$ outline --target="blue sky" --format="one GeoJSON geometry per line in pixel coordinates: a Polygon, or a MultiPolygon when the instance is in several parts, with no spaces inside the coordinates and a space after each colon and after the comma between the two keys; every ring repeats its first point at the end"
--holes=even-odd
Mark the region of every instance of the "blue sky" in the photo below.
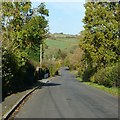
{"type": "MultiPolygon", "coordinates": [[[[49,24],[49,28],[51,33],[60,33],[62,32],[66,34],[79,34],[82,29],[83,31],[83,26],[82,19],[84,18],[85,10],[83,4],[84,6],[84,1],[82,2],[55,2],[57,3],[53,2],[46,2],[45,5],[46,3],[46,8],[49,9],[49,18],[48,16],[49,24]]],[[[37,2],[31,2],[33,3],[33,7],[38,7],[36,6],[40,4],[37,2]]]]}

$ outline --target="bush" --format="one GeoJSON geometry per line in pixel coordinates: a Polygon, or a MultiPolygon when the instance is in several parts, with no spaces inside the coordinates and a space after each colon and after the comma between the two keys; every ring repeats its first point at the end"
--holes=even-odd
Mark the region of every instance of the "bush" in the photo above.
{"type": "MultiPolygon", "coordinates": [[[[28,60],[27,61],[25,65],[25,69],[24,78],[25,85],[27,86],[32,85],[35,81],[36,83],[35,74],[35,68],[32,63],[28,60]]],[[[21,72],[22,72],[22,71],[21,70],[21,72]]]]}
{"type": "Polygon", "coordinates": [[[58,64],[54,62],[52,63],[48,66],[50,72],[50,76],[54,76],[55,75],[57,70],[58,70],[57,65],[58,64]]]}
{"type": "MultiPolygon", "coordinates": [[[[27,88],[27,86],[32,85],[35,81],[35,75],[34,77],[35,68],[29,60],[24,60],[24,61],[20,63],[19,60],[18,56],[14,53],[13,53],[9,50],[7,50],[3,49],[2,52],[3,50],[2,61],[2,89],[3,87],[2,92],[3,98],[8,95],[22,90],[27,88]],[[25,64],[22,63],[24,62],[25,64]]],[[[23,57],[21,56],[20,56],[21,58],[23,57]]]]}
{"type": "Polygon", "coordinates": [[[80,67],[82,67],[82,58],[83,52],[80,48],[76,48],[73,53],[68,54],[64,61],[64,65],[69,66],[70,70],[76,70],[80,67]]]}
{"type": "Polygon", "coordinates": [[[114,87],[115,86],[116,87],[120,86],[120,64],[118,63],[117,63],[111,67],[108,67],[106,71],[107,71],[106,78],[106,82],[107,80],[110,81],[110,85],[114,87]]]}
{"type": "Polygon", "coordinates": [[[14,75],[17,73],[18,69],[17,61],[15,55],[9,51],[4,49],[2,49],[3,53],[2,58],[2,87],[3,89],[2,90],[3,94],[1,95],[6,96],[8,93],[9,95],[12,91],[12,82],[13,84],[14,75]]]}
{"type": "Polygon", "coordinates": [[[96,67],[94,68],[90,67],[92,68],[88,68],[83,72],[82,77],[83,81],[90,81],[90,78],[94,75],[96,71],[96,67]]]}
{"type": "Polygon", "coordinates": [[[116,87],[120,86],[120,80],[119,82],[120,78],[120,64],[117,63],[109,67],[103,68],[100,70],[98,70],[98,72],[94,74],[95,75],[91,77],[91,81],[105,86],[110,87],[116,87]]]}
{"type": "Polygon", "coordinates": [[[45,62],[44,60],[43,67],[44,67],[48,68],[45,70],[49,71],[50,76],[58,75],[58,69],[59,69],[61,65],[61,61],[59,60],[56,60],[52,61],[47,61],[45,62]]]}

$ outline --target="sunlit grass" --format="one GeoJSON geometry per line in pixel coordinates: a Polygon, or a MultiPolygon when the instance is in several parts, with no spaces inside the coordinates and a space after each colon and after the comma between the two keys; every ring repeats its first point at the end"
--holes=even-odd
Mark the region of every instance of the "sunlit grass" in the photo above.
{"type": "Polygon", "coordinates": [[[90,85],[91,86],[99,89],[111,94],[115,96],[119,96],[118,95],[120,96],[119,91],[120,91],[120,87],[118,91],[118,88],[112,87],[108,88],[110,87],[106,87],[102,85],[96,84],[98,83],[86,82],[82,81],[82,79],[81,78],[77,78],[77,80],[81,81],[83,84],[90,85]]]}
{"type": "Polygon", "coordinates": [[[51,56],[51,54],[55,56],[57,51],[60,49],[61,50],[68,54],[68,52],[69,54],[71,50],[78,47],[79,43],[79,42],[78,38],[73,38],[61,37],[61,35],[58,36],[60,37],[54,37],[56,38],[52,37],[54,38],[49,38],[45,39],[45,43],[48,47],[48,49],[45,49],[44,56],[51,56]]]}
{"type": "Polygon", "coordinates": [[[45,40],[45,42],[49,47],[53,47],[61,49],[67,48],[71,48],[71,46],[78,45],[79,42],[78,39],[74,38],[56,38],[55,40],[53,39],[49,39],[49,38],[45,40]]]}

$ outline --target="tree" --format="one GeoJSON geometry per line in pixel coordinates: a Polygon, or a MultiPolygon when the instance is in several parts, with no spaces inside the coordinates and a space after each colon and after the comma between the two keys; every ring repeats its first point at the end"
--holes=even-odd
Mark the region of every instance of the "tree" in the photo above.
{"type": "Polygon", "coordinates": [[[83,60],[85,66],[84,69],[83,79],[85,80],[90,78],[92,76],[98,71],[102,68],[104,68],[113,64],[119,61],[120,50],[119,47],[120,43],[119,38],[118,22],[119,18],[118,10],[119,12],[119,4],[116,2],[88,2],[85,4],[85,8],[86,10],[84,20],[83,18],[84,26],[85,30],[81,32],[81,39],[80,46],[83,50],[84,51],[83,60]]]}
{"type": "MultiPolygon", "coordinates": [[[[2,22],[1,20],[2,26],[2,46],[3,54],[2,59],[3,79],[4,82],[3,87],[4,90],[8,87],[8,91],[5,91],[6,92],[11,91],[12,88],[15,83],[16,88],[19,87],[17,83],[20,83],[21,78],[24,81],[21,83],[26,84],[25,81],[27,74],[29,68],[32,69],[29,67],[28,67],[30,63],[28,63],[29,56],[28,51],[29,53],[29,49],[34,48],[31,46],[38,46],[41,44],[43,44],[43,39],[45,38],[48,31],[48,21],[46,20],[46,16],[48,16],[48,9],[45,8],[45,4],[43,3],[40,4],[38,8],[31,9],[31,2],[2,2],[2,22]],[[18,76],[21,75],[20,77],[18,76]]],[[[28,84],[29,84],[30,80],[29,83],[27,80],[28,84]]]]}
{"type": "Polygon", "coordinates": [[[118,27],[118,3],[112,2],[89,2],[85,4],[85,6],[86,10],[84,20],[83,18],[84,25],[85,23],[84,27],[85,29],[83,34],[84,38],[82,40],[81,46],[83,49],[85,53],[85,58],[84,58],[88,65],[88,67],[99,67],[108,65],[109,63],[118,61],[119,53],[120,53],[119,49],[119,45],[118,32],[119,34],[118,27]]]}

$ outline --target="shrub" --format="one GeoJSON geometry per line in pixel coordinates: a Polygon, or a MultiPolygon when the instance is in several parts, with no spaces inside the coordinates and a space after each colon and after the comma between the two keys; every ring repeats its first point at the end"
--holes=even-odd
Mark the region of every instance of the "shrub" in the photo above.
{"type": "Polygon", "coordinates": [[[80,48],[76,48],[73,53],[68,54],[66,58],[65,59],[64,64],[68,66],[70,66],[68,67],[72,70],[77,70],[77,68],[82,67],[82,58],[83,52],[80,48]]]}
{"type": "Polygon", "coordinates": [[[96,68],[91,68],[93,67],[89,68],[88,68],[83,72],[82,77],[83,81],[90,81],[90,78],[95,74],[96,70],[96,68]]]}
{"type": "Polygon", "coordinates": [[[44,71],[49,71],[50,76],[58,75],[58,71],[61,65],[61,61],[59,60],[53,60],[49,61],[44,61],[42,66],[47,70],[44,71]]]}
{"type": "Polygon", "coordinates": [[[14,76],[17,72],[18,71],[18,67],[16,58],[14,54],[7,50],[3,49],[2,48],[3,53],[2,58],[2,85],[3,91],[2,89],[3,95],[3,96],[7,96],[6,95],[11,93],[12,86],[11,86],[13,82],[14,76]]]}
{"type": "Polygon", "coordinates": [[[29,60],[25,60],[25,57],[24,60],[20,62],[20,58],[23,59],[21,55],[19,56],[14,53],[13,53],[9,50],[3,49],[2,52],[3,50],[2,61],[2,89],[3,87],[2,92],[3,98],[8,95],[12,93],[14,93],[27,88],[27,86],[28,86],[35,82],[35,75],[34,77],[35,68],[29,60]]]}
{"type": "Polygon", "coordinates": [[[120,64],[117,63],[113,65],[105,68],[103,68],[99,70],[98,71],[98,72],[94,74],[91,78],[91,81],[94,82],[95,82],[102,85],[109,87],[115,87],[120,86],[120,80],[119,82],[120,78],[120,64]]]}

